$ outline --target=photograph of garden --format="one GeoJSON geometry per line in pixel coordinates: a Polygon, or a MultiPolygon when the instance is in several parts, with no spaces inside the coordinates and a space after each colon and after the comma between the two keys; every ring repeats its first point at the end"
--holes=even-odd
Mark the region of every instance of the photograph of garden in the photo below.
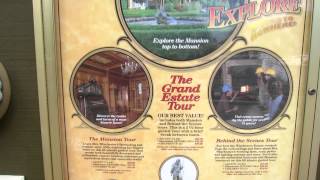
{"type": "Polygon", "coordinates": [[[163,58],[167,59],[180,61],[196,59],[207,55],[213,52],[223,45],[226,40],[231,36],[237,25],[230,26],[223,28],[218,28],[214,29],[208,28],[209,18],[209,8],[213,6],[223,7],[226,9],[230,9],[244,4],[244,0],[121,0],[121,7],[123,16],[127,26],[132,35],[140,45],[152,53],[163,58]]]}

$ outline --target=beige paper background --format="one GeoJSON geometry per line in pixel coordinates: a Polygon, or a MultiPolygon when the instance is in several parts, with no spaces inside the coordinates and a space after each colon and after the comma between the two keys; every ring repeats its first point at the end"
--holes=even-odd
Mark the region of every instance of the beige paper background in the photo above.
{"type": "MultiPolygon", "coordinates": [[[[297,22],[297,26],[264,34],[252,42],[251,34],[254,29],[274,22],[274,20],[288,15],[276,15],[246,22],[239,34],[249,40],[248,44],[237,43],[228,53],[247,47],[263,47],[279,55],[289,67],[293,80],[292,98],[286,113],[291,116],[291,120],[285,119],[281,120],[281,126],[287,130],[270,130],[254,135],[242,135],[225,130],[215,131],[209,129],[218,125],[214,120],[208,121],[207,117],[212,114],[208,99],[208,87],[211,76],[221,59],[195,69],[176,70],[164,68],[141,58],[150,74],[153,81],[153,99],[148,114],[154,116],[155,120],[145,119],[144,125],[151,130],[134,130],[114,137],[126,137],[135,138],[144,144],[144,158],[141,163],[137,163],[135,171],[117,176],[111,176],[96,171],[89,162],[84,160],[81,156],[81,142],[87,141],[90,136],[99,137],[107,137],[112,135],[99,132],[91,128],[78,128],[83,122],[78,118],[70,118],[76,111],[71,101],[69,89],[69,82],[73,69],[83,56],[96,49],[103,47],[115,47],[127,50],[140,57],[126,42],[117,43],[118,38],[125,36],[116,12],[116,6],[114,0],[59,0],[59,12],[61,47],[64,104],[65,110],[65,118],[68,170],[70,180],[105,180],[111,178],[122,180],[159,179],[158,172],[161,163],[170,156],[177,154],[188,156],[196,162],[200,170],[199,180],[209,179],[230,180],[283,180],[296,179],[295,174],[296,164],[291,165],[293,157],[297,158],[299,154],[293,154],[294,135],[299,136],[301,126],[295,127],[302,123],[302,119],[296,119],[299,85],[303,41],[306,1],[302,1],[302,12],[298,15],[291,14],[297,22]],[[156,148],[157,128],[157,114],[167,112],[167,104],[160,101],[161,95],[161,87],[169,82],[171,74],[178,74],[193,78],[193,84],[201,84],[201,99],[190,113],[195,112],[204,114],[204,149],[193,152],[184,151],[172,152],[162,152],[156,148]],[[216,138],[268,138],[266,137],[278,138],[279,157],[278,161],[269,165],[269,173],[262,176],[227,176],[221,173],[221,163],[214,162],[213,154],[216,138]]],[[[299,144],[294,144],[297,149],[299,144]]]]}

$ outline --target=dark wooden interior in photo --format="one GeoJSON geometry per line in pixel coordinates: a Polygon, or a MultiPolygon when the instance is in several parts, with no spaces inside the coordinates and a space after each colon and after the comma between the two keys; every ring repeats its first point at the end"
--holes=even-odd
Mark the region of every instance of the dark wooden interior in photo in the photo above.
{"type": "Polygon", "coordinates": [[[120,66],[129,60],[132,61],[132,58],[122,53],[114,51],[105,51],[96,54],[87,59],[79,68],[75,76],[74,82],[74,93],[76,102],[81,113],[94,123],[95,121],[95,117],[90,117],[90,114],[84,108],[83,100],[81,100],[82,96],[77,90],[81,86],[90,82],[95,83],[102,90],[98,90],[94,98],[91,92],[91,98],[98,99],[97,97],[100,93],[104,99],[99,103],[103,105],[106,113],[113,115],[127,115],[127,121],[121,125],[114,126],[110,125],[104,126],[110,128],[117,128],[125,126],[135,121],[144,111],[147,105],[149,97],[149,86],[148,79],[142,67],[139,64],[137,71],[133,73],[124,74],[120,66]]]}

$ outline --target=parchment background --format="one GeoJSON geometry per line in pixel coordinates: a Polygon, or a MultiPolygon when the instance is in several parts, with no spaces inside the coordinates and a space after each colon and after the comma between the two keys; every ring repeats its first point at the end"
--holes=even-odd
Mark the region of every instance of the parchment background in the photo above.
{"type": "MultiPolygon", "coordinates": [[[[200,171],[199,179],[240,180],[287,180],[296,178],[297,161],[292,162],[292,158],[297,158],[300,154],[293,153],[294,135],[299,138],[302,119],[296,119],[298,99],[300,73],[302,53],[306,2],[302,2],[302,12],[298,15],[292,15],[297,22],[297,26],[264,34],[253,42],[250,41],[253,29],[275,22],[274,20],[288,15],[275,15],[246,22],[241,30],[239,35],[246,37],[249,41],[247,46],[243,43],[237,43],[228,53],[233,52],[243,47],[263,47],[279,55],[289,67],[293,80],[292,98],[286,113],[291,116],[291,120],[285,119],[281,121],[281,126],[287,130],[270,130],[254,135],[242,135],[225,130],[211,131],[210,129],[218,124],[213,120],[209,121],[205,118],[212,114],[208,99],[208,89],[210,77],[221,59],[195,69],[176,70],[164,68],[141,58],[152,77],[154,91],[152,104],[148,113],[153,116],[156,120],[145,119],[144,125],[151,130],[134,130],[116,137],[128,137],[137,138],[139,142],[143,142],[145,149],[143,162],[136,164],[136,170],[121,176],[111,176],[98,172],[86,161],[81,156],[81,142],[88,140],[89,136],[99,137],[112,135],[102,133],[90,128],[76,128],[83,123],[79,118],[70,118],[76,112],[71,102],[69,87],[69,83],[72,72],[78,61],[89,52],[102,47],[115,47],[125,49],[140,57],[127,43],[123,42],[117,45],[118,38],[125,35],[117,15],[115,4],[114,0],[59,0],[59,12],[62,66],[66,137],[69,180],[103,180],[111,178],[122,180],[158,179],[158,171],[161,164],[166,158],[175,154],[186,155],[196,162],[200,171]],[[193,84],[201,84],[201,101],[197,103],[192,112],[204,114],[204,149],[193,152],[182,151],[176,152],[163,152],[156,149],[157,127],[157,114],[166,112],[167,106],[165,102],[161,102],[161,87],[169,82],[171,74],[178,74],[193,78],[193,84]],[[213,152],[216,138],[265,138],[270,137],[279,139],[279,158],[276,164],[270,165],[269,174],[255,177],[241,176],[226,176],[221,173],[221,163],[214,162],[213,152]]],[[[299,148],[299,141],[296,140],[295,148],[299,148]]]]}

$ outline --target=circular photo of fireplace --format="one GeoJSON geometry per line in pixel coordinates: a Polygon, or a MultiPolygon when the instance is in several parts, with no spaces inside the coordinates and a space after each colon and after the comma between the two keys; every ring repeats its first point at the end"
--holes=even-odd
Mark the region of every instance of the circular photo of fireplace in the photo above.
{"type": "Polygon", "coordinates": [[[117,0],[117,9],[123,27],[130,39],[133,40],[134,44],[159,58],[159,57],[170,60],[177,61],[188,61],[204,57],[204,56],[215,53],[229,40],[230,41],[234,38],[241,28],[244,14],[238,9],[246,2],[243,0],[186,0],[182,1],[178,0],[117,0]]]}
{"type": "Polygon", "coordinates": [[[123,50],[103,48],[88,54],[79,62],[72,74],[70,91],[73,103],[84,122],[90,126],[105,132],[121,132],[126,131],[138,125],[143,119],[142,117],[148,109],[151,99],[151,80],[148,71],[140,61],[134,56],[123,50]]]}
{"type": "Polygon", "coordinates": [[[233,54],[220,64],[212,78],[209,93],[211,104],[216,114],[219,117],[221,124],[233,130],[241,132],[254,132],[264,130],[277,123],[280,118],[276,118],[285,111],[291,96],[292,85],[291,81],[291,77],[287,67],[279,57],[273,53],[262,49],[252,49],[250,50],[242,50],[233,54]],[[242,130],[254,130],[252,131],[240,131],[242,130]]]}

